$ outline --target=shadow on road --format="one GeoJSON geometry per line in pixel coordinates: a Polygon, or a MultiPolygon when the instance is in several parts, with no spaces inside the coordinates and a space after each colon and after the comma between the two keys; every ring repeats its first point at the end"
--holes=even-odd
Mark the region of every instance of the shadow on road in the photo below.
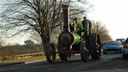
{"type": "Polygon", "coordinates": [[[113,72],[127,72],[128,70],[128,59],[125,59],[125,60],[120,57],[116,58],[114,58],[111,60],[107,62],[105,62],[101,64],[96,65],[88,68],[88,69],[83,70],[80,72],[93,72],[91,71],[100,72],[104,72],[108,71],[113,72]],[[127,71],[124,70],[127,69],[127,71]]]}
{"type": "Polygon", "coordinates": [[[46,61],[45,61],[34,63],[31,64],[38,64],[45,65],[49,65],[62,64],[72,64],[73,63],[84,62],[80,60],[76,60],[66,61],[62,61],[58,60],[53,63],[49,63],[46,61]]]}

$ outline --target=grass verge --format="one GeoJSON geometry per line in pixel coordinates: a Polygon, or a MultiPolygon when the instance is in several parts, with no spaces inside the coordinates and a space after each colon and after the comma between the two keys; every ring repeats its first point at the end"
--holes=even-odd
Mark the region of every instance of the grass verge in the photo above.
{"type": "Polygon", "coordinates": [[[1,63],[5,63],[18,62],[23,62],[29,60],[35,59],[42,58],[42,59],[46,57],[44,56],[36,56],[32,57],[23,58],[19,59],[11,60],[0,61],[0,65],[1,63]]]}

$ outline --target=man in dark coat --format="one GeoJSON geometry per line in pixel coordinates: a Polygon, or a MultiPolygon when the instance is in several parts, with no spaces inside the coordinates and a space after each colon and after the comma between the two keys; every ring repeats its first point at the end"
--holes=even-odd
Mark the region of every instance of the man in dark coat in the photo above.
{"type": "Polygon", "coordinates": [[[87,37],[90,33],[91,35],[91,30],[92,24],[90,20],[89,20],[85,17],[83,17],[83,21],[82,22],[83,26],[83,30],[85,33],[84,37],[87,37]]]}

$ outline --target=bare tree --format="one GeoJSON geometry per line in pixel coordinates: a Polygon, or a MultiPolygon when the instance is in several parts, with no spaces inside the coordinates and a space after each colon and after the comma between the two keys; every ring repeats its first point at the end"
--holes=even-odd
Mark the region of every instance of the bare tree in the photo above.
{"type": "MultiPolygon", "coordinates": [[[[1,13],[1,19],[2,23],[0,25],[0,29],[2,29],[4,31],[9,33],[11,35],[8,37],[11,37],[24,32],[24,33],[28,32],[29,33],[34,30],[35,31],[40,35],[42,42],[45,45],[48,41],[48,24],[52,25],[51,26],[50,28],[52,33],[54,29],[62,24],[62,18],[61,5],[66,2],[70,2],[67,0],[14,0],[12,1],[8,0],[4,0],[6,1],[10,1],[5,3],[7,4],[4,4],[5,9],[3,13],[1,13]]],[[[76,9],[72,9],[71,15],[76,15],[86,12],[86,8],[82,9],[78,8],[80,9],[74,8],[76,9]]]]}
{"type": "Polygon", "coordinates": [[[1,51],[2,47],[1,42],[0,43],[0,61],[1,59],[2,49],[1,51]]]}
{"type": "Polygon", "coordinates": [[[99,21],[92,21],[92,32],[94,32],[100,34],[101,40],[103,42],[108,40],[112,40],[111,36],[110,36],[108,31],[105,26],[106,25],[104,25],[99,21]]]}
{"type": "Polygon", "coordinates": [[[25,46],[26,48],[30,49],[34,48],[34,44],[35,45],[33,41],[31,40],[26,40],[25,42],[24,40],[25,46]]]}
{"type": "Polygon", "coordinates": [[[2,54],[3,42],[2,38],[0,36],[0,61],[2,57],[1,54],[2,56],[2,54]]]}
{"type": "Polygon", "coordinates": [[[6,47],[2,47],[0,50],[0,60],[3,60],[1,61],[11,59],[15,59],[17,54],[18,54],[20,50],[19,50],[13,46],[4,46],[6,47]]]}
{"type": "Polygon", "coordinates": [[[31,35],[29,37],[29,39],[34,41],[35,43],[40,44],[41,44],[41,39],[39,34],[35,31],[31,32],[31,35]]]}

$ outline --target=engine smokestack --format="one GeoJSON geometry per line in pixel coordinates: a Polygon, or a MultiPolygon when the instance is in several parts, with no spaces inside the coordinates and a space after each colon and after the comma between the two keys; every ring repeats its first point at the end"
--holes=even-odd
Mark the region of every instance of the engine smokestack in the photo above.
{"type": "Polygon", "coordinates": [[[64,25],[63,29],[65,32],[69,32],[69,6],[67,5],[62,5],[63,13],[63,19],[64,25]]]}

